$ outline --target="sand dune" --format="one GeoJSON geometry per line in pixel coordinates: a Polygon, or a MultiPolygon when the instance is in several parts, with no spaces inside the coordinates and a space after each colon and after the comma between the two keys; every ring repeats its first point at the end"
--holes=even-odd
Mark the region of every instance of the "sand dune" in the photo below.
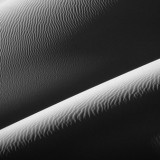
{"type": "MultiPolygon", "coordinates": [[[[77,49],[74,49],[74,45],[69,41],[75,35],[105,11],[112,7],[116,4],[116,1],[104,0],[99,1],[99,0],[88,1],[82,0],[47,0],[43,1],[39,0],[11,0],[13,1],[8,0],[0,6],[1,28],[1,94],[1,99],[0,104],[1,108],[1,121],[5,121],[2,117],[10,114],[14,117],[18,113],[21,115],[23,108],[30,114],[43,108],[33,109],[35,105],[38,106],[38,99],[43,99],[44,103],[43,107],[47,105],[47,98],[41,98],[53,95],[48,101],[52,101],[49,103],[55,103],[57,93],[65,91],[62,86],[66,88],[68,83],[70,84],[74,81],[78,81],[79,77],[87,75],[96,68],[95,64],[100,64],[100,62],[94,62],[97,60],[97,56],[82,56],[77,49]],[[12,114],[16,111],[16,114],[12,114]]],[[[17,119],[23,118],[21,116],[17,119]]]]}
{"type": "Polygon", "coordinates": [[[31,144],[29,148],[32,152],[36,151],[46,155],[54,150],[58,154],[60,150],[66,151],[65,154],[69,154],[69,150],[76,152],[68,157],[88,152],[90,156],[95,153],[99,157],[105,153],[107,148],[109,154],[117,147],[119,151],[129,153],[127,148],[133,147],[132,152],[136,147],[139,153],[140,148],[146,148],[143,153],[152,151],[152,146],[159,146],[159,111],[158,107],[159,103],[159,60],[131,72],[129,71],[155,60],[159,58],[160,47],[159,42],[159,30],[160,26],[159,21],[159,0],[142,0],[138,1],[132,0],[0,0],[0,113],[0,126],[1,130],[0,134],[3,138],[0,140],[1,148],[1,152],[5,152],[19,148],[27,143],[31,144]],[[36,140],[34,144],[29,142],[49,134],[51,134],[44,146],[38,144],[47,140],[45,138],[41,141],[36,140]],[[118,77],[117,76],[127,72],[128,73],[118,77]],[[71,140],[73,145],[68,146],[71,140]],[[80,124],[78,120],[82,120],[80,124]],[[40,147],[44,148],[44,152],[40,147]],[[54,135],[58,132],[57,136],[54,135]],[[77,147],[79,151],[75,149],[77,147]]]}
{"type": "Polygon", "coordinates": [[[107,1],[93,0],[92,2],[85,0],[76,1],[68,0],[63,1],[55,0],[49,0],[45,1],[35,0],[28,1],[22,0],[7,0],[0,4],[1,46],[1,59],[0,68],[1,72],[0,105],[1,110],[0,114],[1,128],[21,119],[60,101],[117,76],[144,64],[159,58],[158,54],[160,50],[159,43],[159,27],[157,18],[159,9],[156,1],[137,2],[133,0],[125,1],[107,1]],[[131,63],[128,59],[132,59],[131,63]],[[6,116],[10,117],[6,120],[6,116]]]}
{"type": "Polygon", "coordinates": [[[20,146],[28,143],[35,140],[39,137],[42,137],[49,133],[53,133],[56,129],[63,129],[63,125],[64,126],[70,125],[78,120],[83,120],[87,116],[97,114],[101,111],[106,111],[110,110],[114,107],[118,106],[123,103],[129,103],[130,100],[139,98],[144,95],[151,91],[158,90],[160,85],[160,60],[157,60],[127,73],[117,77],[97,86],[56,104],[46,109],[35,114],[5,128],[0,130],[0,143],[1,153],[16,149],[20,146]]]}

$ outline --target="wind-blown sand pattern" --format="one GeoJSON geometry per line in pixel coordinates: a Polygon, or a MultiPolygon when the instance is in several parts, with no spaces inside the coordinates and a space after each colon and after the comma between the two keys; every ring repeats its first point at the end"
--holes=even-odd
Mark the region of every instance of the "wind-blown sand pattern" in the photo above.
{"type": "MultiPolygon", "coordinates": [[[[56,78],[57,63],[61,63],[58,61],[64,53],[63,49],[64,47],[60,47],[63,41],[64,41],[71,35],[78,31],[81,28],[79,27],[84,25],[88,22],[92,20],[92,18],[104,11],[108,5],[114,4],[114,1],[96,0],[91,1],[81,0],[48,0],[44,1],[34,0],[29,1],[25,0],[14,0],[6,2],[6,7],[0,8],[1,17],[1,57],[3,69],[1,68],[3,74],[1,75],[5,82],[7,76],[8,80],[12,75],[13,86],[16,81],[13,77],[13,73],[19,72],[23,74],[23,70],[30,72],[36,70],[36,72],[40,74],[36,69],[36,65],[37,66],[47,67],[46,61],[50,58],[52,59],[52,63],[55,63],[55,67],[52,68],[52,72],[54,73],[56,78]]],[[[19,82],[24,83],[22,79],[19,78],[19,82]]],[[[30,76],[28,72],[25,77],[30,76]]],[[[62,58],[63,63],[67,63],[62,58]]],[[[68,54],[67,53],[65,58],[67,58],[68,54]]]]}
{"type": "Polygon", "coordinates": [[[0,5],[0,50],[0,114],[0,128],[3,128],[11,124],[54,104],[83,91],[140,66],[159,58],[160,47],[159,44],[159,8],[156,0],[153,3],[151,0],[143,1],[128,0],[120,1],[94,0],[4,0],[0,5]],[[133,59],[131,63],[128,59],[133,59]]]}
{"type": "Polygon", "coordinates": [[[88,57],[78,56],[77,51],[73,51],[73,53],[67,50],[68,46],[68,42],[73,35],[78,32],[84,27],[95,19],[105,11],[112,7],[116,4],[116,0],[63,0],[5,0],[0,5],[0,10],[1,42],[1,50],[0,54],[1,58],[0,69],[1,84],[0,101],[1,114],[8,112],[14,108],[12,104],[18,107],[25,101],[33,101],[34,97],[39,97],[39,93],[43,95],[51,90],[57,90],[57,86],[61,86],[61,84],[69,80],[71,81],[75,80],[74,72],[75,73],[83,74],[82,70],[87,71],[84,75],[88,73],[91,69],[94,70],[93,64],[91,68],[90,60],[95,61],[92,57],[87,61],[88,57]]]}
{"type": "Polygon", "coordinates": [[[129,102],[131,100],[142,96],[147,93],[151,91],[158,90],[160,85],[160,59],[157,60],[134,70],[117,77],[99,85],[67,99],[48,108],[28,117],[7,127],[0,130],[0,146],[1,154],[17,149],[21,145],[25,145],[30,142],[35,140],[39,137],[42,137],[48,134],[53,132],[58,129],[63,129],[63,127],[84,119],[87,116],[97,114],[101,111],[106,111],[111,109],[125,102],[129,102]]]}

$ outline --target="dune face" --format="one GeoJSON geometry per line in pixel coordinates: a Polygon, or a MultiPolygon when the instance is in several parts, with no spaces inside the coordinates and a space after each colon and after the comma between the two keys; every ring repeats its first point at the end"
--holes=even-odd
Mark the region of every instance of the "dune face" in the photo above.
{"type": "Polygon", "coordinates": [[[57,92],[64,91],[68,83],[71,84],[77,81],[80,76],[84,76],[92,70],[96,68],[95,64],[97,59],[95,56],[84,56],[80,54],[78,50],[73,48],[70,40],[75,34],[81,30],[95,18],[109,8],[113,7],[116,3],[116,1],[104,0],[96,0],[90,1],[80,0],[29,0],[11,0],[0,6],[1,26],[1,99],[0,103],[1,109],[1,121],[3,121],[3,116],[16,112],[21,114],[23,112],[21,108],[31,108],[27,111],[38,111],[38,109],[32,109],[39,105],[45,101],[43,107],[46,107],[47,97],[51,95],[51,103],[55,102],[57,92]],[[39,99],[43,100],[39,103],[39,99]]]}
{"type": "Polygon", "coordinates": [[[131,0],[127,1],[105,0],[44,0],[6,0],[0,4],[1,46],[1,60],[0,67],[1,71],[0,102],[0,114],[1,128],[6,126],[25,117],[71,96],[135,68],[158,58],[160,49],[159,44],[159,27],[157,18],[159,8],[156,0],[154,4],[150,1],[145,1],[138,2],[131,0]],[[132,59],[131,63],[128,59],[132,59]],[[6,120],[6,115],[9,118],[6,120]]]}
{"type": "MultiPolygon", "coordinates": [[[[158,60],[117,77],[99,85],[83,92],[63,101],[52,106],[33,115],[11,125],[5,128],[0,130],[0,144],[1,154],[9,151],[16,150],[21,146],[23,146],[30,142],[34,141],[38,138],[43,137],[48,134],[53,134],[57,130],[62,129],[69,125],[69,126],[78,121],[83,121],[87,116],[91,117],[94,115],[98,115],[102,112],[107,112],[114,108],[118,108],[125,103],[130,103],[130,101],[136,100],[142,98],[146,95],[152,92],[158,92],[160,85],[160,60],[158,60]]],[[[143,127],[143,132],[139,130],[141,136],[146,134],[143,127]]],[[[124,131],[128,134],[130,134],[130,126],[129,129],[124,131]]],[[[145,121],[140,121],[139,124],[145,124],[145,121]]],[[[151,106],[151,109],[155,110],[156,106],[151,106]]],[[[136,106],[133,108],[129,108],[132,110],[136,110],[136,106]]],[[[105,133],[110,132],[110,130],[106,130],[105,133]]],[[[136,131],[131,129],[131,133],[133,130],[137,135],[136,131]]],[[[147,106],[145,106],[145,110],[147,110],[147,106]]],[[[139,107],[138,110],[142,110],[139,107]]],[[[153,131],[147,131],[150,133],[153,131]]],[[[154,128],[150,130],[155,130],[154,128]]],[[[134,125],[135,124],[129,124],[134,125]]]]}
{"type": "Polygon", "coordinates": [[[82,159],[106,159],[110,157],[117,158],[137,159],[140,155],[144,158],[155,159],[154,155],[159,154],[159,141],[160,103],[159,99],[160,95],[160,62],[159,58],[160,48],[160,35],[159,30],[160,26],[159,19],[160,15],[159,11],[160,5],[159,0],[142,0],[138,1],[132,0],[0,0],[0,155],[3,159],[6,154],[13,159],[28,157],[28,159],[36,158],[50,159],[54,157],[60,157],[64,155],[68,159],[78,157],[82,159]]]}

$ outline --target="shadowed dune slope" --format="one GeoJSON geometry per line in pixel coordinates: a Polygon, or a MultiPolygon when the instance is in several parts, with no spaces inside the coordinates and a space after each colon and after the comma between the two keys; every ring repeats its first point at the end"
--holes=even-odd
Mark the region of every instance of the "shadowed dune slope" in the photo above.
{"type": "MultiPolygon", "coordinates": [[[[81,139],[84,144],[84,148],[93,143],[96,149],[96,143],[100,143],[100,149],[97,150],[98,154],[101,149],[103,154],[106,145],[107,148],[105,152],[109,154],[116,149],[124,152],[122,148],[128,148],[134,152],[137,150],[144,154],[143,148],[144,150],[148,145],[148,140],[151,145],[151,139],[159,128],[159,121],[157,121],[157,113],[159,116],[159,105],[158,107],[159,98],[155,99],[159,96],[160,78],[160,61],[159,59],[155,61],[124,74],[74,96],[37,113],[0,130],[0,149],[2,155],[11,151],[18,150],[23,146],[27,146],[28,143],[34,144],[33,141],[46,136],[49,135],[54,137],[54,133],[60,130],[59,136],[60,136],[58,141],[62,141],[61,147],[63,148],[63,135],[61,140],[61,134],[66,127],[70,127],[70,136],[66,135],[66,139],[73,141],[71,137],[78,133],[77,139],[81,139]],[[88,143],[82,140],[87,136],[91,136],[93,139],[88,143]],[[86,126],[91,127],[94,129],[88,132],[86,126]],[[79,130],[74,132],[75,125],[78,125],[79,130]],[[98,137],[93,137],[98,135],[99,132],[102,135],[98,137]],[[82,124],[85,120],[89,124],[82,124]],[[97,117],[97,123],[93,117],[97,117]],[[97,124],[100,124],[99,129],[97,128],[97,124]],[[102,143],[103,137],[105,141],[102,143]],[[153,97],[154,93],[156,98],[153,97]],[[82,128],[83,132],[80,132],[82,128]],[[94,127],[93,121],[95,125],[94,127]]],[[[54,155],[54,148],[48,146],[54,155]]],[[[69,148],[71,148],[71,144],[67,143],[69,148]]],[[[92,145],[91,150],[95,150],[92,145]]],[[[70,152],[67,148],[65,152],[70,152]]],[[[126,154],[131,153],[126,150],[126,154]]],[[[79,142],[75,145],[78,146],[80,142],[79,142]]],[[[54,144],[54,140],[50,142],[54,144]]],[[[46,148],[43,152],[47,152],[46,148]]],[[[82,150],[84,153],[83,147],[82,150]]]]}
{"type": "Polygon", "coordinates": [[[10,124],[41,110],[58,102],[110,79],[128,71],[158,58],[160,49],[159,42],[159,7],[158,0],[144,0],[138,1],[130,0],[44,0],[7,0],[0,4],[0,22],[1,30],[0,73],[0,127],[2,128],[10,124]]]}
{"type": "MultiPolygon", "coordinates": [[[[91,1],[81,0],[28,0],[13,0],[11,1],[7,1],[0,7],[1,29],[1,87],[0,98],[1,96],[0,105],[0,120],[4,122],[5,121],[5,116],[16,117],[19,119],[26,113],[30,114],[38,111],[41,107],[45,108],[48,104],[52,104],[58,101],[61,93],[66,92],[66,94],[60,98],[62,99],[69,93],[64,90],[71,90],[74,94],[72,86],[80,77],[92,72],[96,69],[96,63],[97,56],[88,55],[84,56],[79,53],[80,51],[71,44],[70,40],[73,36],[105,11],[117,4],[115,0],[95,0],[91,1]],[[18,115],[22,115],[19,118],[18,115]]],[[[100,60],[97,61],[100,65],[100,60]]]]}

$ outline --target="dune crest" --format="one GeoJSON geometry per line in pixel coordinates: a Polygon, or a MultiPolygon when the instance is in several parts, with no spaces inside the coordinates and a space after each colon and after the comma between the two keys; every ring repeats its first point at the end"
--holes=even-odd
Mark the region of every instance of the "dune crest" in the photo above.
{"type": "Polygon", "coordinates": [[[78,120],[82,120],[87,116],[94,115],[96,112],[97,114],[101,111],[106,111],[121,104],[121,103],[128,102],[132,99],[140,97],[147,93],[151,91],[158,90],[160,85],[160,61],[159,59],[155,61],[124,74],[101,84],[67,99],[39,112],[24,119],[5,128],[0,130],[0,148],[1,154],[14,149],[17,149],[20,145],[24,145],[30,142],[35,140],[39,137],[42,137],[48,134],[53,132],[57,129],[62,129],[64,125],[70,125],[78,120]]]}

